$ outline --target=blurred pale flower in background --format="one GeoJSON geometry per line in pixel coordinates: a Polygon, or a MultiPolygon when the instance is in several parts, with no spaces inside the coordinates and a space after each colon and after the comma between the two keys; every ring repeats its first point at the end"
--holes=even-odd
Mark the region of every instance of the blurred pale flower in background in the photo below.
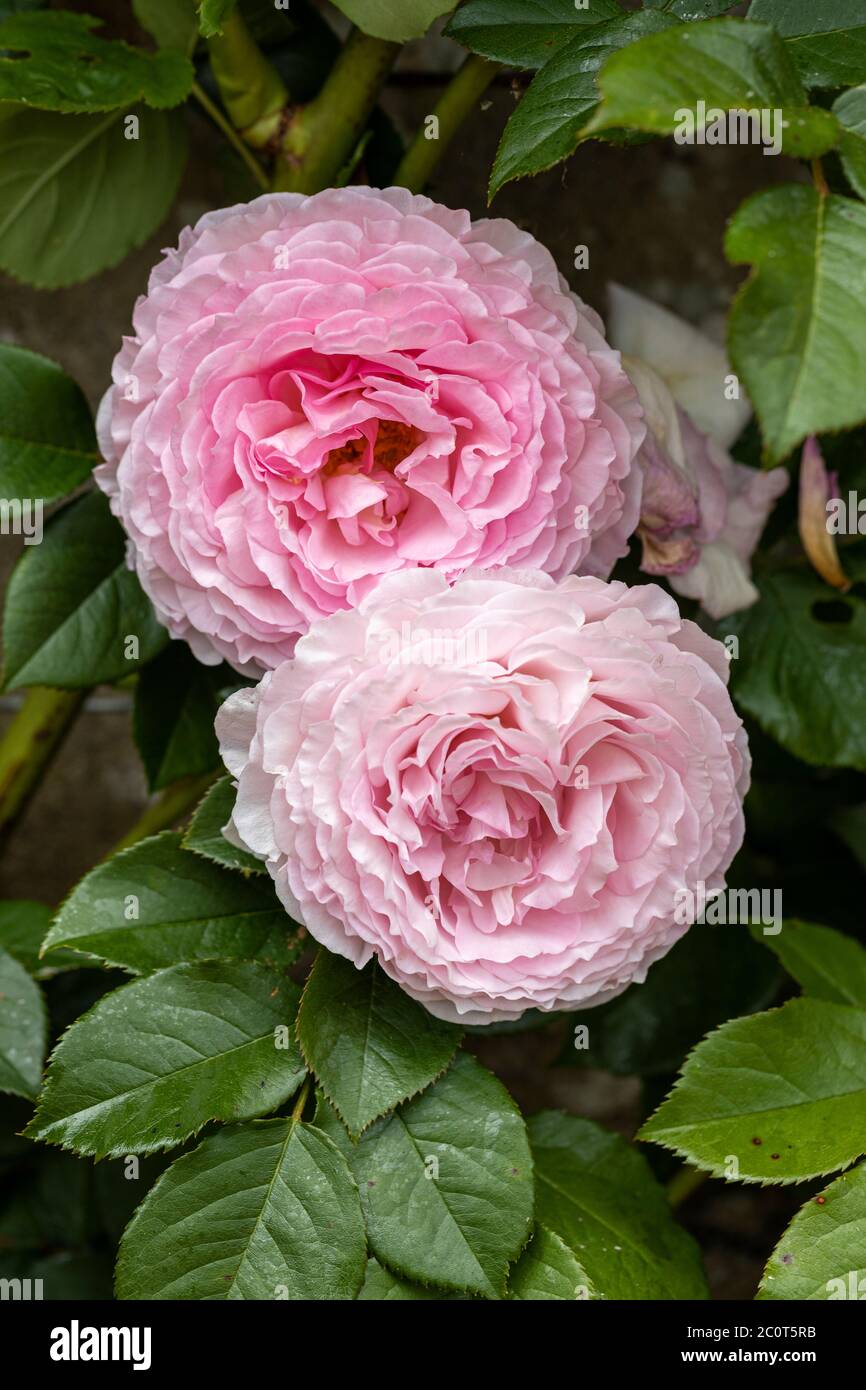
{"type": "Polygon", "coordinates": [[[610,285],[609,337],[623,355],[623,363],[638,392],[648,425],[647,437],[638,457],[645,476],[639,533],[643,545],[642,570],[666,578],[677,594],[698,600],[710,616],[717,619],[751,605],[759,596],[750,576],[750,560],[775,502],[788,485],[786,468],[760,471],[736,462],[728,452],[750,417],[751,409],[745,398],[729,398],[730,367],[723,348],[668,310],[617,284],[610,285]]]}

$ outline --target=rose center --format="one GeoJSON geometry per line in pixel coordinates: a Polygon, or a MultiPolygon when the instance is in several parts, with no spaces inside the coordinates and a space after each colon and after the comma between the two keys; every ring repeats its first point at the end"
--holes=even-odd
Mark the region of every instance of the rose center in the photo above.
{"type": "MultiPolygon", "coordinates": [[[[420,441],[421,434],[414,426],[398,421],[384,419],[377,421],[377,430],[372,449],[372,470],[381,470],[393,473],[398,464],[414,450],[420,441]]],[[[353,473],[363,470],[370,443],[365,436],[360,436],[346,442],[343,446],[329,451],[322,471],[329,476],[341,473],[353,473]]]]}

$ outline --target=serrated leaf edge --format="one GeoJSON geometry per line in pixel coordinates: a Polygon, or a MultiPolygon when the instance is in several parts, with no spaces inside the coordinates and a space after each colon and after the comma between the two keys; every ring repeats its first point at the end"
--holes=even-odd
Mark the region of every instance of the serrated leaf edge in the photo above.
{"type": "MultiPolygon", "coordinates": [[[[143,1156],[169,1151],[197,1137],[208,1124],[216,1123],[224,1127],[252,1123],[256,1120],[273,1118],[269,1116],[254,1117],[244,1120],[222,1120],[214,1116],[204,1120],[199,1126],[185,1134],[145,1145],[114,1147],[104,1150],[77,1147],[63,1139],[48,1138],[41,1134],[32,1132],[38,1121],[49,1086],[49,1070],[58,1052],[70,1033],[88,1018],[107,1000],[143,981],[186,966],[191,967],[208,964],[247,964],[265,966],[264,962],[251,959],[226,961],[218,959],[211,961],[180,962],[149,974],[137,976],[97,999],[89,1008],[75,1018],[58,1037],[43,1066],[42,1084],[36,1097],[25,1097],[35,1101],[34,1113],[20,1134],[36,1143],[44,1143],[85,1158],[92,1158],[97,1162],[107,1159],[118,1159],[132,1153],[143,1156]]],[[[305,1078],[302,1072],[295,1089],[286,1100],[297,1093],[305,1078]]]]}
{"type": "Polygon", "coordinates": [[[701,1046],[717,1033],[740,1022],[764,1017],[783,1012],[790,1004],[805,999],[818,1004],[862,1014],[866,1011],[846,1004],[837,1003],[802,994],[775,1007],[726,1021],[703,1035],[686,1056],[672,1088],[651,1114],[644,1120],[635,1135],[636,1140],[658,1144],[681,1157],[693,1167],[729,1184],[740,1183],[747,1185],[767,1187],[792,1186],[819,1178],[843,1173],[858,1163],[866,1152],[866,1134],[863,1152],[844,1164],[791,1177],[767,1177],[739,1175],[736,1179],[730,1178],[721,1164],[709,1164],[673,1142],[644,1132],[684,1082],[686,1069],[701,1046]]]}
{"type": "MultiPolygon", "coordinates": [[[[497,1287],[489,1280],[490,1287],[494,1289],[494,1299],[484,1291],[461,1284],[450,1282],[427,1286],[441,1288],[449,1292],[470,1294],[477,1299],[489,1301],[506,1301],[509,1272],[521,1256],[532,1238],[535,1228],[535,1176],[534,1157],[523,1113],[500,1078],[483,1065],[471,1054],[467,1053],[499,1086],[511,1110],[523,1123],[529,1159],[528,1169],[532,1184],[533,1212],[528,1223],[527,1232],[514,1256],[506,1261],[501,1285],[497,1287]]],[[[391,1261],[383,1259],[368,1230],[368,1244],[375,1258],[392,1273],[407,1279],[414,1283],[425,1283],[425,1278],[403,1268],[391,1261]]],[[[399,1116],[400,1105],[373,1123],[387,1124],[399,1116]]],[[[455,1065],[457,1053],[437,1080],[455,1065]]],[[[472,1252],[477,1263],[477,1256],[472,1252]]]]}
{"type": "Polygon", "coordinates": [[[367,1121],[356,1131],[352,1129],[334,1097],[329,1092],[322,1078],[316,1070],[307,1054],[301,1034],[301,1016],[308,988],[318,961],[327,948],[320,946],[319,950],[302,988],[295,1024],[295,1034],[304,1062],[319,1088],[337,1115],[353,1143],[357,1142],[378,1120],[391,1115],[402,1105],[407,1103],[420,1095],[443,1076],[452,1065],[456,1055],[462,1044],[463,1034],[457,1034],[454,1049],[446,1063],[424,1084],[403,1096],[392,1105],[380,1111],[367,1121]]]}

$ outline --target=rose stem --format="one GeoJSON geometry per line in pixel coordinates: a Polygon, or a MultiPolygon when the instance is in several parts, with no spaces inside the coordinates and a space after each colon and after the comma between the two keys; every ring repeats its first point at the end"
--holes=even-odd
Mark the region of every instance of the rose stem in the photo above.
{"type": "Polygon", "coordinates": [[[290,1119],[293,1128],[301,1119],[310,1091],[310,1080],[308,1076],[304,1082],[292,1111],[290,1119]]]}
{"type": "Polygon", "coordinates": [[[811,169],[814,187],[822,198],[829,196],[830,190],[826,180],[821,159],[817,157],[811,161],[811,169]]]}
{"type": "Polygon", "coordinates": [[[38,786],[43,772],[68,731],[83,702],[87,692],[83,690],[68,691],[35,685],[26,691],[23,702],[0,744],[0,839],[7,836],[38,786]]]}
{"type": "Polygon", "coordinates": [[[187,777],[179,780],[168,787],[147,807],[132,827],[110,851],[111,855],[129,847],[148,837],[172,826],[195,807],[218,776],[219,772],[215,771],[203,775],[187,777]]]}
{"type": "Polygon", "coordinates": [[[191,89],[193,95],[238,154],[262,190],[267,191],[270,185],[266,172],[258,161],[226,119],[223,114],[198,83],[194,82],[191,89]]]}
{"type": "Polygon", "coordinates": [[[220,33],[207,38],[211,68],[230,122],[246,144],[259,148],[266,146],[281,129],[283,112],[289,102],[289,94],[278,71],[265,56],[252,36],[239,11],[233,10],[223,18],[220,33]]]}
{"type": "Polygon", "coordinates": [[[405,153],[394,176],[394,183],[405,187],[416,193],[422,191],[464,120],[469,116],[498,70],[499,65],[486,59],[473,55],[468,57],[445,89],[431,114],[437,117],[439,124],[437,139],[427,139],[423,126],[417,133],[405,153]]]}
{"type": "Polygon", "coordinates": [[[382,86],[400,49],[399,44],[371,37],[353,29],[319,93],[309,104],[296,108],[290,116],[277,159],[273,186],[274,190],[312,193],[334,184],[356,150],[382,86]]]}

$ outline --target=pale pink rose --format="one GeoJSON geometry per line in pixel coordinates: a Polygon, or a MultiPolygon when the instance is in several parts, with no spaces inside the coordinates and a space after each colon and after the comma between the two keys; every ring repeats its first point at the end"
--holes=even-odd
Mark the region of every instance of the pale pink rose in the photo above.
{"type": "Polygon", "coordinates": [[[440,571],[421,570],[388,578],[356,609],[320,621],[299,641],[294,658],[226,701],[216,720],[222,755],[238,786],[228,837],[264,859],[282,903],[324,946],[362,966],[374,956],[397,983],[437,1016],[476,1024],[515,1018],[527,1009],[562,1010],[600,1004],[640,979],[686,930],[681,893],[717,890],[742,839],[749,758],[745,734],[726,689],[728,666],[724,647],[680,616],[675,601],[660,589],[571,576],[558,584],[538,571],[473,572],[450,587],[440,571]]]}
{"type": "Polygon", "coordinates": [[[732,393],[734,382],[724,349],[668,310],[619,285],[610,286],[611,340],[623,351],[625,367],[638,392],[645,413],[647,436],[638,458],[644,479],[639,535],[643,546],[642,570],[666,578],[677,593],[698,600],[711,617],[719,619],[753,604],[759,596],[750,576],[750,561],[774,505],[789,483],[787,468],[761,471],[736,462],[728,451],[752,413],[744,396],[732,393]]]}
{"type": "Polygon", "coordinates": [[[631,465],[644,433],[638,401],[596,314],[571,294],[544,247],[505,219],[477,221],[400,188],[349,187],[307,197],[283,192],[204,216],[154,270],[99,412],[99,438],[106,462],[96,473],[130,539],[130,558],[164,625],[208,664],[223,658],[250,675],[279,665],[314,619],[356,605],[384,574],[421,566],[440,568],[450,581],[470,567],[533,566],[560,577],[575,569],[605,575],[626,549],[639,514],[640,472],[631,465]]]}

